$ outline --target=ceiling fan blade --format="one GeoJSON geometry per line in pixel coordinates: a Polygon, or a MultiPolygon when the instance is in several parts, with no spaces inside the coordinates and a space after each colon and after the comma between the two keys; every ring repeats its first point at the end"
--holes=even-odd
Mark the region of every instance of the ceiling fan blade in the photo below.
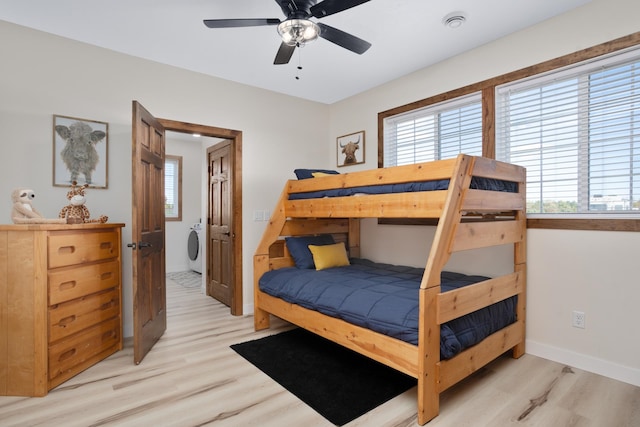
{"type": "Polygon", "coordinates": [[[335,28],[322,23],[316,24],[321,28],[320,37],[351,51],[358,54],[362,54],[368,50],[372,45],[368,42],[350,34],[335,28]]]}
{"type": "Polygon", "coordinates": [[[289,63],[290,60],[295,50],[295,45],[293,46],[287,44],[282,42],[279,48],[274,61],[274,65],[281,65],[289,63]]]}
{"type": "Polygon", "coordinates": [[[370,1],[371,0],[324,0],[310,8],[311,15],[317,18],[321,18],[327,16],[346,10],[370,1]]]}
{"type": "Polygon", "coordinates": [[[246,27],[257,26],[276,25],[282,22],[278,19],[273,18],[271,19],[209,19],[203,21],[206,26],[210,28],[225,28],[246,27]]]}

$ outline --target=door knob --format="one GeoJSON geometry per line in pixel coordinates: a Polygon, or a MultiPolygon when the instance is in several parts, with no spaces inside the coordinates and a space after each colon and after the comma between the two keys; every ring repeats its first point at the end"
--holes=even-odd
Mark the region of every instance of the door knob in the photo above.
{"type": "Polygon", "coordinates": [[[138,243],[128,243],[127,246],[128,247],[132,248],[134,251],[137,248],[152,247],[152,244],[147,242],[142,242],[142,241],[138,243]]]}

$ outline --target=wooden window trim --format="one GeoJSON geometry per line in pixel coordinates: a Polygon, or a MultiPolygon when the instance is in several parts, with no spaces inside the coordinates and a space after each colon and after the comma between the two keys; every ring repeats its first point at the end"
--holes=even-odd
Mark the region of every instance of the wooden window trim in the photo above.
{"type": "MultiPolygon", "coordinates": [[[[483,156],[490,158],[495,158],[495,88],[500,85],[519,80],[632,47],[640,44],[640,31],[629,35],[537,64],[447,92],[436,95],[378,113],[378,168],[383,167],[384,139],[384,120],[388,117],[480,91],[482,95],[483,121],[483,156]]],[[[527,222],[527,228],[546,229],[617,231],[640,231],[640,220],[632,219],[587,219],[529,218],[527,222]]],[[[406,222],[402,220],[394,220],[394,224],[415,224],[415,222],[406,222]]]]}
{"type": "Polygon", "coordinates": [[[575,230],[604,231],[615,231],[640,232],[640,219],[562,219],[552,218],[548,219],[540,218],[527,218],[527,229],[552,229],[575,230]]]}
{"type": "Polygon", "coordinates": [[[177,162],[178,166],[178,186],[176,190],[177,194],[178,211],[177,216],[170,217],[168,216],[165,217],[165,221],[175,221],[177,222],[182,221],[182,160],[182,156],[169,155],[165,155],[165,160],[173,160],[177,162]]]}

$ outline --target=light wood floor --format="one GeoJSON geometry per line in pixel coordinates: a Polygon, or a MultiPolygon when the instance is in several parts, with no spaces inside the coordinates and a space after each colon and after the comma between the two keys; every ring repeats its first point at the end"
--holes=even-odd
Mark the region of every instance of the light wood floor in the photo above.
{"type": "MultiPolygon", "coordinates": [[[[66,382],[43,398],[0,397],[0,426],[244,426],[331,426],[327,421],[231,350],[228,346],[290,328],[283,321],[275,321],[271,330],[254,333],[252,317],[231,317],[227,308],[200,293],[199,289],[187,289],[168,281],[168,328],[164,336],[140,365],[134,366],[131,346],[66,382]]],[[[429,427],[492,426],[584,426],[595,427],[640,426],[640,388],[575,369],[526,354],[519,361],[504,357],[445,392],[441,399],[440,416],[429,423],[429,427]]],[[[349,426],[416,426],[416,397],[414,388],[352,422],[349,426]]]]}

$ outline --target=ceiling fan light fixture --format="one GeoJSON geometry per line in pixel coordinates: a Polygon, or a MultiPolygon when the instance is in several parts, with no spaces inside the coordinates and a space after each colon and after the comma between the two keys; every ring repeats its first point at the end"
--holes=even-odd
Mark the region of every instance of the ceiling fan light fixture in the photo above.
{"type": "Polygon", "coordinates": [[[320,32],[319,26],[315,23],[306,19],[287,19],[279,24],[277,28],[280,35],[284,43],[291,46],[301,46],[317,39],[320,32]]]}

